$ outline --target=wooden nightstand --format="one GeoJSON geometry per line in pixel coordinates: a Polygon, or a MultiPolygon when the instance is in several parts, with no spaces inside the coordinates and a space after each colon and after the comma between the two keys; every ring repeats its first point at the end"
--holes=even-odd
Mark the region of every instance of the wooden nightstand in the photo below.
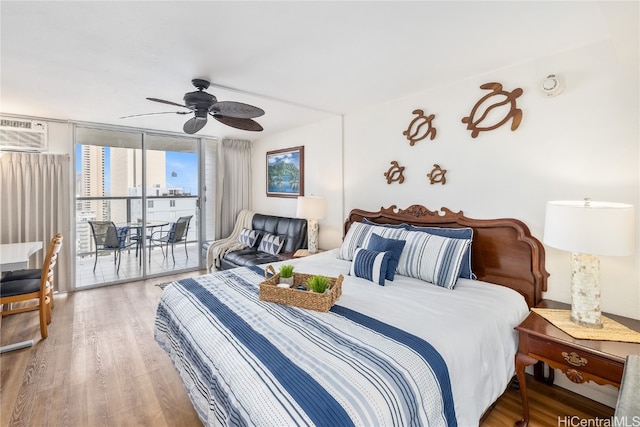
{"type": "MultiPolygon", "coordinates": [[[[523,410],[523,418],[515,424],[521,427],[529,426],[529,412],[525,370],[526,366],[531,365],[539,361],[547,363],[551,368],[560,369],[572,382],[581,383],[588,381],[593,381],[601,385],[608,384],[619,387],[622,377],[626,356],[630,354],[640,354],[640,344],[611,341],[577,340],[565,333],[537,314],[532,312],[527,317],[516,329],[519,333],[519,348],[515,363],[517,376],[520,386],[523,410]]],[[[610,314],[604,314],[609,318],[618,322],[640,333],[640,321],[610,314]]],[[[549,300],[542,300],[538,308],[571,309],[570,305],[549,300]]]]}

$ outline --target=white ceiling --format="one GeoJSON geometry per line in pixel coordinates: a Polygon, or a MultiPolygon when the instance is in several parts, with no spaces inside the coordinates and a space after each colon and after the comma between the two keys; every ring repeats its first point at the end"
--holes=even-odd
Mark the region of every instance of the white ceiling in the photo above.
{"type": "Polygon", "coordinates": [[[264,108],[266,115],[257,119],[266,129],[260,134],[235,130],[211,120],[199,134],[253,139],[411,94],[424,89],[610,38],[622,42],[634,34],[637,61],[638,2],[580,2],[416,1],[410,2],[388,1],[296,1],[206,1],[60,2],[0,1],[1,28],[0,113],[111,124],[180,132],[188,116],[169,114],[123,119],[119,116],[162,111],[176,111],[180,109],[149,101],[145,97],[156,97],[182,103],[183,93],[192,91],[191,78],[207,78],[213,82],[209,91],[220,100],[240,101],[264,108]]]}

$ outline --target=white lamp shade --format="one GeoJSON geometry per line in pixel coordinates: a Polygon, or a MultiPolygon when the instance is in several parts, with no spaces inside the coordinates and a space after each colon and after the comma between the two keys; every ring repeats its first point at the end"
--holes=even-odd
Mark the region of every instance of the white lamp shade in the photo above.
{"type": "Polygon", "coordinates": [[[297,200],[297,208],[296,215],[298,218],[313,219],[322,219],[326,217],[327,206],[326,205],[326,199],[322,197],[308,196],[300,196],[297,200]]]}
{"type": "Polygon", "coordinates": [[[553,201],[547,203],[544,233],[544,243],[552,247],[577,253],[607,256],[625,256],[634,253],[634,209],[632,205],[619,203],[584,201],[553,201]]]}

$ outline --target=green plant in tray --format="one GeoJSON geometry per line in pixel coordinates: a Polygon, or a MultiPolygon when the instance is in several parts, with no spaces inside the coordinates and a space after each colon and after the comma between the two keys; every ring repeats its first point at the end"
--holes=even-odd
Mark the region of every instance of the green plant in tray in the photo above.
{"type": "Polygon", "coordinates": [[[281,279],[282,278],[289,278],[293,277],[293,274],[294,266],[290,264],[283,264],[285,265],[281,265],[279,271],[281,279]]]}
{"type": "Polygon", "coordinates": [[[314,292],[319,293],[324,293],[329,285],[329,280],[327,277],[319,275],[314,275],[308,279],[307,284],[310,289],[314,292]]]}

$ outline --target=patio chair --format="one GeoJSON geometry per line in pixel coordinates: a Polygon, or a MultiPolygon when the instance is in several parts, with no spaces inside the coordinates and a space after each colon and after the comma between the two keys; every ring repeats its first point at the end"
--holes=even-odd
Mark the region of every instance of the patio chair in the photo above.
{"type": "MultiPolygon", "coordinates": [[[[166,258],[168,253],[169,245],[171,245],[171,250],[174,265],[175,263],[174,247],[176,243],[184,242],[185,252],[188,259],[187,242],[187,238],[190,221],[193,215],[189,216],[184,216],[179,218],[176,222],[172,223],[169,230],[158,230],[150,234],[150,252],[154,244],[159,245],[163,253],[164,258],[166,258]],[[166,246],[166,254],[163,247],[163,246],[166,246]]],[[[151,260],[151,251],[149,254],[149,263],[151,260]]]]}
{"type": "Polygon", "coordinates": [[[119,272],[122,250],[137,244],[136,241],[126,243],[129,235],[130,226],[117,227],[112,221],[88,221],[91,227],[95,248],[95,259],[93,269],[94,273],[97,265],[98,256],[100,252],[114,252],[114,266],[117,262],[117,272],[119,272]]]}
{"type": "Polygon", "coordinates": [[[29,311],[38,310],[40,319],[40,327],[41,335],[44,340],[48,335],[47,325],[51,322],[51,310],[53,302],[53,269],[56,264],[58,254],[62,245],[63,236],[59,233],[53,237],[48,247],[40,274],[40,278],[22,278],[14,280],[4,280],[0,281],[0,306],[9,305],[10,308],[1,312],[2,317],[13,314],[29,311]],[[18,308],[13,308],[12,303],[28,302],[32,300],[37,300],[37,304],[33,305],[18,304],[18,308]]]}

